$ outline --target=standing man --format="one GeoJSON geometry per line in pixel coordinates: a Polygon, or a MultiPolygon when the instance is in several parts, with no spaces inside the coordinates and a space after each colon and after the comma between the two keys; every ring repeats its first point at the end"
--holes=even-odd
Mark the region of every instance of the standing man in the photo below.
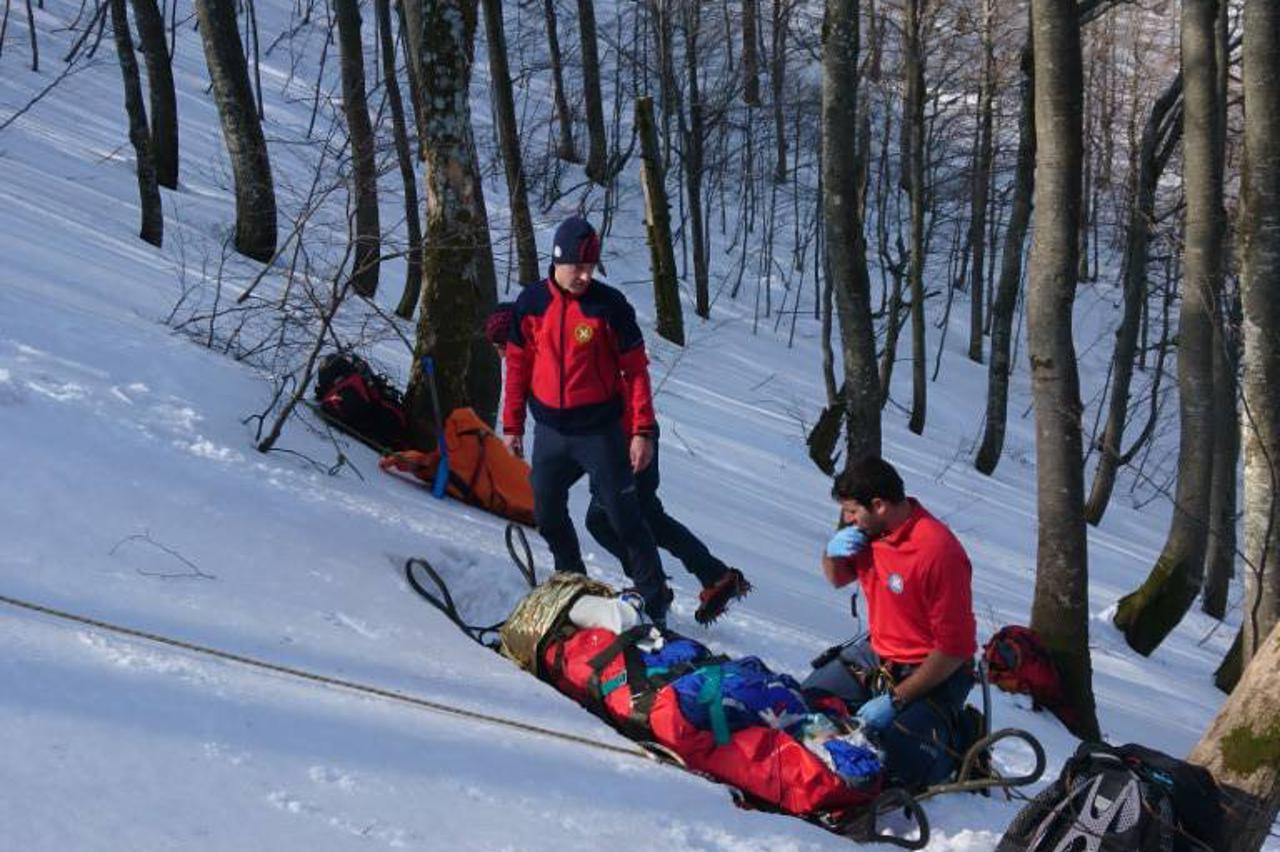
{"type": "Polygon", "coordinates": [[[514,306],[506,348],[506,373],[503,417],[504,442],[513,453],[522,456],[526,407],[531,410],[536,426],[531,467],[537,525],[554,556],[556,570],[585,573],[578,539],[568,512],[568,491],[584,474],[588,475],[593,498],[601,504],[626,553],[625,565],[652,621],[663,625],[673,595],[666,583],[653,537],[643,521],[634,476],[653,461],[656,426],[644,342],[632,308],[620,291],[592,278],[600,256],[600,241],[594,228],[582,217],[566,218],[555,233],[549,278],[524,288],[514,306]]]}
{"type": "Polygon", "coordinates": [[[966,697],[974,682],[972,658],[976,650],[976,626],[972,605],[970,561],[954,533],[906,494],[898,472],[883,459],[871,457],[856,463],[836,478],[831,492],[841,508],[841,525],[820,560],[825,577],[837,588],[858,579],[867,603],[869,637],[843,648],[816,668],[803,685],[806,689],[844,699],[867,727],[879,732],[891,781],[911,789],[940,782],[955,769],[955,750],[966,697]]]}

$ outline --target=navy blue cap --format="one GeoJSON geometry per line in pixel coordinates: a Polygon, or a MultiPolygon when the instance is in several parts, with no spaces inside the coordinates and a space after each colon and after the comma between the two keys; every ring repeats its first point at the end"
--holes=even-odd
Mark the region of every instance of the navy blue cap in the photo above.
{"type": "Polygon", "coordinates": [[[600,242],[597,232],[587,220],[580,216],[572,216],[562,222],[555,232],[552,254],[552,263],[556,265],[569,265],[585,263],[600,263],[600,242]]]}

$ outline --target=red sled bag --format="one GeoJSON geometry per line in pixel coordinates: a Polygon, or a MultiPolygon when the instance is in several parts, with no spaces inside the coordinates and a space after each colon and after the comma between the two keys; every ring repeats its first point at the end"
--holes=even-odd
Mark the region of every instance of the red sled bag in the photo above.
{"type": "MultiPolygon", "coordinates": [[[[543,675],[561,692],[573,698],[632,738],[658,743],[678,755],[689,769],[705,774],[742,792],[750,803],[800,816],[849,812],[873,802],[882,789],[879,775],[870,783],[856,787],[849,785],[816,755],[785,731],[760,725],[735,730],[724,744],[718,746],[714,732],[696,727],[684,717],[671,682],[700,665],[719,663],[723,658],[702,659],[680,670],[663,672],[655,677],[642,669],[630,647],[650,629],[644,626],[620,635],[601,628],[583,628],[545,645],[541,662],[543,675]]],[[[668,641],[677,637],[667,632],[668,641]]]]}

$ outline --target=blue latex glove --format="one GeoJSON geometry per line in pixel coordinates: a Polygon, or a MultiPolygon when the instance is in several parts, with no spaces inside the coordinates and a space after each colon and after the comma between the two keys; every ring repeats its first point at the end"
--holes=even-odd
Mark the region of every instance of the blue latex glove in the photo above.
{"type": "Polygon", "coordinates": [[[891,725],[897,713],[892,703],[892,696],[887,693],[875,697],[861,706],[856,715],[867,727],[877,731],[883,731],[891,725]]]}
{"type": "Polygon", "coordinates": [[[866,547],[868,540],[866,534],[859,527],[850,525],[843,528],[836,532],[829,541],[826,547],[826,555],[833,559],[853,557],[866,547]]]}

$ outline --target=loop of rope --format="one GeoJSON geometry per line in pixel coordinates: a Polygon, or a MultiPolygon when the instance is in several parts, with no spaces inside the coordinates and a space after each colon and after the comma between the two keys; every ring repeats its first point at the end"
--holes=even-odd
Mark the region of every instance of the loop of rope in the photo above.
{"type": "Polygon", "coordinates": [[[317,683],[394,701],[458,718],[481,722],[508,729],[576,744],[608,752],[652,761],[658,759],[641,748],[630,748],[603,742],[594,739],[423,698],[394,690],[312,672],[150,632],[120,625],[0,594],[0,602],[17,608],[127,636],[317,683]]]}

